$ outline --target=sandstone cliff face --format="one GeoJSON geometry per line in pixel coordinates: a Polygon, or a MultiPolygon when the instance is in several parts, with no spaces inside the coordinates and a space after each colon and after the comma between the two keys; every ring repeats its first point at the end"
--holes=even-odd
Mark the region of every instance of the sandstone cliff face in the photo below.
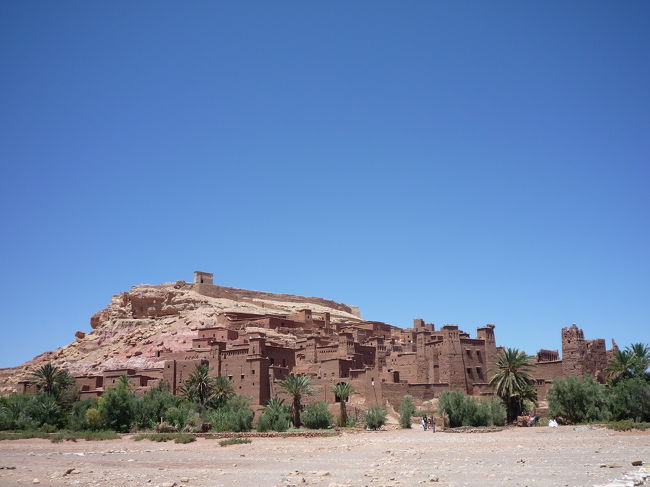
{"type": "Polygon", "coordinates": [[[75,332],[76,327],[72,326],[70,332],[76,339],[62,348],[46,352],[18,367],[0,370],[0,394],[6,394],[16,389],[17,382],[27,377],[33,369],[47,362],[68,369],[73,375],[94,374],[106,369],[132,368],[139,369],[163,366],[155,352],[163,348],[174,351],[190,349],[198,328],[216,325],[218,316],[226,312],[282,315],[296,312],[302,309],[310,309],[316,313],[330,312],[332,321],[359,321],[358,313],[355,308],[324,299],[244,290],[219,286],[200,286],[179,281],[175,283],[133,286],[129,291],[113,296],[111,303],[90,318],[91,332],[75,332]]]}

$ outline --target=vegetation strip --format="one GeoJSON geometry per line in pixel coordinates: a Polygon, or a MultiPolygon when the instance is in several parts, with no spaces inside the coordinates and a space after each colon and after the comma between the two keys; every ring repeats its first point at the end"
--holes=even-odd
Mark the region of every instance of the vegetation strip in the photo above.
{"type": "MultiPolygon", "coordinates": [[[[39,390],[35,395],[13,394],[0,398],[0,439],[49,438],[52,442],[114,439],[129,431],[151,431],[135,436],[134,440],[192,442],[200,431],[206,433],[205,437],[228,438],[252,436],[325,436],[339,434],[330,428],[334,425],[355,426],[361,422],[367,430],[378,430],[386,423],[387,411],[378,405],[367,408],[362,418],[348,416],[344,400],[356,393],[350,384],[341,382],[330,388],[340,400],[340,417],[335,419],[325,401],[303,405],[303,399],[314,394],[309,376],[289,374],[279,385],[291,399],[291,405],[276,397],[269,398],[256,425],[253,420],[255,414],[247,397],[235,394],[232,382],[228,378],[211,376],[206,365],[198,364],[183,385],[180,396],[172,394],[164,380],[138,398],[131,389],[128,377],[122,376],[115,387],[109,387],[100,398],[92,397],[80,400],[70,373],[46,363],[33,373],[39,390]],[[309,430],[291,430],[304,425],[309,430]]],[[[650,427],[650,346],[637,343],[614,353],[606,369],[608,382],[605,386],[590,376],[554,379],[547,396],[552,424],[603,423],[615,431],[644,430],[650,427]]],[[[469,396],[461,391],[446,391],[439,396],[439,413],[449,427],[498,427],[515,420],[522,426],[541,425],[537,417],[519,416],[537,406],[537,395],[529,369],[533,365],[527,355],[516,349],[504,349],[495,356],[496,370],[490,381],[499,399],[469,396]]],[[[418,414],[411,396],[405,395],[400,406],[400,426],[411,428],[413,415],[418,414]]],[[[427,411],[422,421],[423,428],[436,427],[436,419],[427,411]]]]}

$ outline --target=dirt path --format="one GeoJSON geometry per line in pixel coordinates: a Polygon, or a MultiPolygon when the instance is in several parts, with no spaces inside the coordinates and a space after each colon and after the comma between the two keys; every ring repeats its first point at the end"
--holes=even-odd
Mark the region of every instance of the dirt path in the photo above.
{"type": "Polygon", "coordinates": [[[377,486],[429,484],[451,486],[586,486],[605,483],[626,473],[639,470],[630,463],[639,460],[650,463],[650,433],[622,434],[603,429],[562,427],[557,429],[543,428],[522,428],[493,433],[474,434],[426,433],[419,429],[360,433],[326,438],[259,438],[248,444],[220,447],[217,441],[201,439],[189,444],[138,442],[127,439],[98,442],[55,443],[37,439],[0,442],[0,467],[16,467],[0,469],[0,487],[32,485],[35,478],[44,486],[161,486],[175,483],[179,486],[267,486],[308,485],[328,487],[332,485],[377,486]],[[79,473],[63,475],[70,468],[78,469],[79,473]]]}

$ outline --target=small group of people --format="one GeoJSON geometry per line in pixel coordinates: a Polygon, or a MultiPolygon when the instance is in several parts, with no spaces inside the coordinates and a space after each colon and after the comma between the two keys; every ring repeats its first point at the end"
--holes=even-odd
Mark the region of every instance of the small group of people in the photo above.
{"type": "Polygon", "coordinates": [[[421,425],[422,425],[424,431],[431,429],[434,434],[435,432],[436,421],[433,416],[427,417],[428,416],[423,416],[421,421],[421,425]]]}

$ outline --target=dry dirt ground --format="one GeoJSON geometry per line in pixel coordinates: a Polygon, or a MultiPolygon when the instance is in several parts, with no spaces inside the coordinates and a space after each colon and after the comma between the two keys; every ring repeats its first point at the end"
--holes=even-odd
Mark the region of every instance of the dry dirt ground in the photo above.
{"type": "Polygon", "coordinates": [[[511,429],[492,433],[430,433],[420,429],[349,433],[334,437],[304,438],[254,438],[252,443],[220,447],[217,440],[200,439],[191,444],[157,443],[126,439],[98,442],[67,442],[56,444],[40,439],[0,441],[0,486],[34,485],[55,486],[188,486],[274,486],[303,485],[333,487],[341,485],[363,486],[424,485],[466,486],[590,486],[604,484],[640,468],[631,466],[632,461],[650,462],[650,433],[618,433],[604,429],[588,427],[562,427],[555,429],[540,427],[511,429]],[[72,467],[79,472],[63,475],[72,467]]]}

